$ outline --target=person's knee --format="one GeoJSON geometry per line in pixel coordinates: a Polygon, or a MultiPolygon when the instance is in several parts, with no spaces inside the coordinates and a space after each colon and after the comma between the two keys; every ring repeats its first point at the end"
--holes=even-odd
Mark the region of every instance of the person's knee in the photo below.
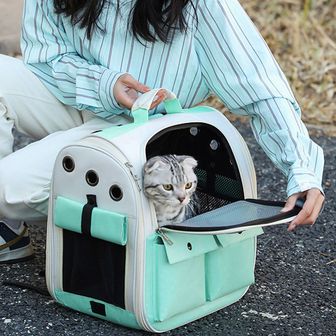
{"type": "Polygon", "coordinates": [[[9,169],[6,169],[2,163],[1,165],[2,159],[0,162],[0,218],[4,218],[8,217],[8,208],[10,197],[9,192],[10,190],[9,185],[12,178],[12,177],[9,173],[9,169]]]}
{"type": "Polygon", "coordinates": [[[15,203],[15,199],[12,195],[13,191],[17,189],[17,178],[20,178],[12,170],[9,166],[6,165],[6,160],[2,159],[0,162],[0,217],[9,217],[10,213],[9,208],[15,203]]]}
{"type": "Polygon", "coordinates": [[[6,160],[0,160],[0,218],[24,219],[28,218],[33,219],[44,218],[47,214],[48,208],[49,188],[49,184],[39,186],[35,186],[28,182],[32,180],[26,176],[23,170],[21,175],[16,169],[12,170],[6,164],[6,160]]]}

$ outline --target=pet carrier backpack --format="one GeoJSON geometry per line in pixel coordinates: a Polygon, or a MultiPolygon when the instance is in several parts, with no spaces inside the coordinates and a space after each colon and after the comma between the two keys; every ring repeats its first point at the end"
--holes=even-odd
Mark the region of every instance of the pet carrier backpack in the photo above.
{"type": "Polygon", "coordinates": [[[220,112],[204,105],[182,110],[180,103],[172,93],[168,92],[164,103],[167,114],[148,116],[148,110],[158,90],[153,90],[139,97],[132,108],[133,122],[96,132],[78,142],[63,149],[56,159],[52,181],[47,234],[47,283],[49,292],[60,304],[93,316],[130,327],[155,332],[163,332],[182,325],[218,310],[239,300],[254,281],[254,269],[256,253],[256,237],[263,232],[261,226],[287,222],[299,212],[299,206],[287,213],[279,213],[285,203],[257,201],[255,170],[247,146],[238,132],[220,112]],[[198,178],[197,195],[201,204],[202,213],[182,223],[165,227],[158,227],[153,206],[143,193],[142,180],[143,165],[151,157],[166,154],[186,154],[196,158],[198,165],[195,171],[198,178]]]}

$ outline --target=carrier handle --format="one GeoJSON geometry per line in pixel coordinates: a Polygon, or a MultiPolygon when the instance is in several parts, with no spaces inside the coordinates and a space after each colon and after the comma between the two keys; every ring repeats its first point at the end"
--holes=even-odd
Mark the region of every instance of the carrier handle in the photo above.
{"type": "Polygon", "coordinates": [[[150,107],[158,93],[161,90],[165,91],[166,97],[164,101],[165,109],[168,114],[178,113],[182,112],[182,107],[179,101],[174,93],[166,89],[162,88],[158,88],[147,92],[138,97],[134,103],[131,110],[131,114],[134,119],[134,123],[140,123],[148,121],[149,117],[149,113],[150,107]]]}

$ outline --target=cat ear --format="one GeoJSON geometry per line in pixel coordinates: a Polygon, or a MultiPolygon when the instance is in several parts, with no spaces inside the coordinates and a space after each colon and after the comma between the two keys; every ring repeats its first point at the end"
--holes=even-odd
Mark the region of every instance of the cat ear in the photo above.
{"type": "Polygon", "coordinates": [[[194,157],[188,156],[183,156],[181,162],[183,165],[190,166],[192,169],[196,167],[198,163],[197,163],[196,159],[192,158],[194,157]]]}
{"type": "Polygon", "coordinates": [[[159,156],[157,156],[150,159],[145,163],[144,170],[145,173],[149,174],[153,171],[157,169],[163,168],[163,167],[167,165],[163,162],[159,156]]]}

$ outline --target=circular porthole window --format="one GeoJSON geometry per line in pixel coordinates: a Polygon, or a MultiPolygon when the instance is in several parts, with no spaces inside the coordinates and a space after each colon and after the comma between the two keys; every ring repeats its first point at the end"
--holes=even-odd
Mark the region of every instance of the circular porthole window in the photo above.
{"type": "Polygon", "coordinates": [[[193,136],[196,136],[199,132],[198,128],[196,127],[191,127],[189,131],[191,132],[189,133],[193,136]]]}
{"type": "Polygon", "coordinates": [[[112,185],[109,190],[110,197],[115,201],[120,201],[123,197],[123,192],[121,188],[117,185],[112,185]]]}
{"type": "Polygon", "coordinates": [[[214,140],[211,140],[210,144],[210,148],[213,150],[217,150],[219,147],[219,145],[218,141],[214,140]]]}
{"type": "Polygon", "coordinates": [[[85,178],[87,183],[91,186],[96,186],[98,184],[99,180],[99,178],[97,174],[94,170],[89,170],[86,174],[85,178]]]}
{"type": "Polygon", "coordinates": [[[65,156],[62,161],[62,165],[65,171],[70,172],[72,172],[74,170],[75,166],[74,160],[69,156],[65,156]]]}

